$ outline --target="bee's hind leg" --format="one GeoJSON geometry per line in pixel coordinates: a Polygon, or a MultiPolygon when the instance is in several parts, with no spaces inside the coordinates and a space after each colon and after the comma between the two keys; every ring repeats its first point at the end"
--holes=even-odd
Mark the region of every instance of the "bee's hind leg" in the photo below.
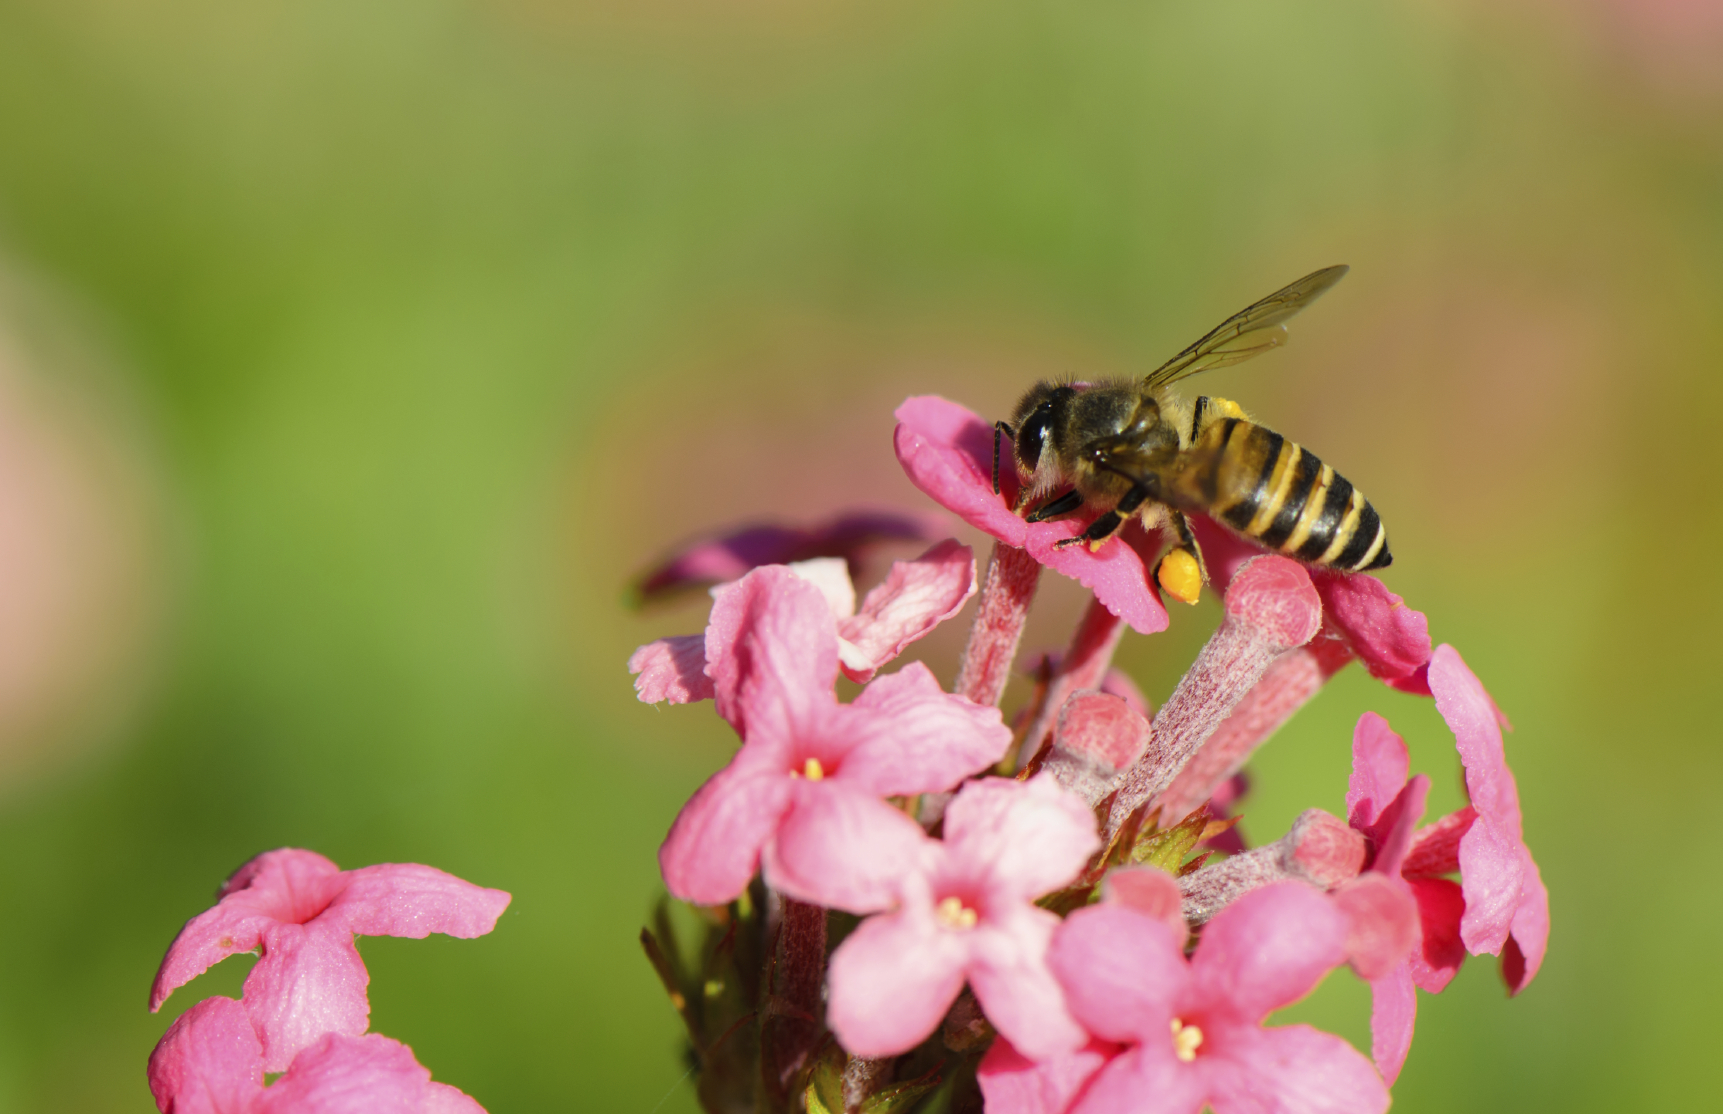
{"type": "Polygon", "coordinates": [[[1172,529],[1175,539],[1173,544],[1157,563],[1154,571],[1157,580],[1167,593],[1184,602],[1194,604],[1199,599],[1202,585],[1210,581],[1200,547],[1185,515],[1176,509],[1165,507],[1163,511],[1165,521],[1172,529]]]}

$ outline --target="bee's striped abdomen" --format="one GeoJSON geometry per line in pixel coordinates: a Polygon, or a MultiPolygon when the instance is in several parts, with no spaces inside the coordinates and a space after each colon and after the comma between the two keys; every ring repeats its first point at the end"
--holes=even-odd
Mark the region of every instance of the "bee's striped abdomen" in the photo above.
{"type": "Polygon", "coordinates": [[[1219,449],[1200,458],[1197,468],[1211,472],[1200,485],[1211,498],[1209,512],[1234,529],[1269,548],[1306,563],[1349,571],[1380,568],[1392,563],[1386,532],[1376,511],[1354,486],[1313,454],[1271,430],[1235,417],[1211,425],[1202,440],[1219,449]]]}

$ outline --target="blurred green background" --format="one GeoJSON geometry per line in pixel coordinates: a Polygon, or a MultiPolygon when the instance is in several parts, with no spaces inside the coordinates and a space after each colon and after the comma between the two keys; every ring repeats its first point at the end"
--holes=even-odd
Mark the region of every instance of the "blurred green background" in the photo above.
{"type": "MultiPolygon", "coordinates": [[[[0,1039],[0,1111],[146,1111],[143,1061],[171,1015],[210,993],[237,993],[247,960],[230,960],[148,1015],[145,991],[166,943],[229,871],[262,848],[305,845],[348,865],[423,861],[516,895],[496,933],[477,942],[366,940],[375,1025],[493,1110],[691,1111],[673,1018],[634,942],[658,886],[653,853],[677,807],[731,745],[709,706],[656,710],[634,703],[623,663],[635,644],[702,625],[700,603],[640,616],[622,606],[628,576],[683,535],[743,518],[810,519],[842,504],[918,505],[890,455],[891,408],[908,393],[940,392],[997,416],[1034,377],[1143,371],[1252,299],[1319,265],[1349,261],[1354,274],[1298,325],[1292,348],[1204,382],[1334,461],[1372,496],[1395,535],[1389,582],[1467,657],[1517,724],[1508,746],[1555,914],[1544,973],[1511,1003],[1486,959],[1422,1007],[1398,1111],[1684,1109],[1712,1099],[1719,1021],[1723,762],[1716,719],[1723,262],[1723,19],[1707,4],[1672,1],[1154,0],[253,0],[0,0],[0,1039]]],[[[1405,730],[1445,809],[1459,798],[1450,742],[1430,707],[1348,672],[1261,754],[1246,829],[1269,839],[1310,804],[1341,811],[1352,721],[1374,707],[1405,730]]],[[[1156,638],[1128,637],[1120,660],[1158,702],[1217,619],[1208,601],[1156,638]]],[[[1298,1013],[1366,1041],[1367,995],[1343,972],[1298,1013]]],[[[1049,576],[1028,647],[1061,644],[1082,601],[1049,576]]],[[[924,646],[949,679],[962,618],[924,646]]]]}

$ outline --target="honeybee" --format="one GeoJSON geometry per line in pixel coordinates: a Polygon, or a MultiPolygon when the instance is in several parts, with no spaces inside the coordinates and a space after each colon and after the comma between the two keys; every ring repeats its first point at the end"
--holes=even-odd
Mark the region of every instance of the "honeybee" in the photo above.
{"type": "Polygon", "coordinates": [[[1194,603],[1208,577],[1186,514],[1198,511],[1262,546],[1309,565],[1348,571],[1383,568],[1392,562],[1386,532],[1375,509],[1351,483],[1303,447],[1252,421],[1231,401],[1203,396],[1186,405],[1169,388],[1197,372],[1239,363],[1285,343],[1285,322],[1338,282],[1350,268],[1340,264],[1313,272],[1240,311],[1144,378],[1087,385],[1039,382],[1024,394],[1008,422],[996,422],[992,486],[997,494],[1001,437],[1009,439],[1022,490],[1015,509],[1033,523],[1089,508],[1104,510],[1086,530],[1058,545],[1086,543],[1098,550],[1135,514],[1150,531],[1166,527],[1173,540],[1154,570],[1163,587],[1178,598],[1194,603]]]}

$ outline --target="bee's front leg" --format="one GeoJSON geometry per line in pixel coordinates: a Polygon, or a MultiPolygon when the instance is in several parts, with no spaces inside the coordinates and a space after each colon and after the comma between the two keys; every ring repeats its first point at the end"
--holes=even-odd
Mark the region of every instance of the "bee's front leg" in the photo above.
{"type": "Polygon", "coordinates": [[[1025,516],[1025,521],[1032,524],[1056,517],[1080,509],[1084,501],[1082,494],[1074,489],[1065,494],[1038,507],[1025,516]]]}

